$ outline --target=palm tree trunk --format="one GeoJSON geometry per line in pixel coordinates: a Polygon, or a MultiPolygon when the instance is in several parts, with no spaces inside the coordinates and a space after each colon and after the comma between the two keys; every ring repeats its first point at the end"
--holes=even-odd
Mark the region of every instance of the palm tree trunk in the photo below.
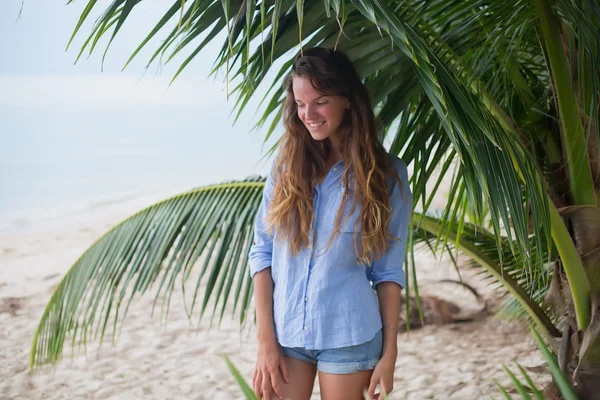
{"type": "MultiPolygon", "coordinates": [[[[586,280],[590,290],[591,316],[589,325],[583,330],[579,330],[576,318],[571,287],[568,283],[567,276],[560,262],[556,264],[551,288],[546,299],[556,311],[565,316],[565,325],[563,329],[562,336],[556,345],[558,352],[558,362],[566,376],[571,378],[578,396],[583,400],[597,399],[600,393],[600,240],[600,209],[594,206],[571,206],[559,210],[561,214],[565,218],[572,238],[584,268],[586,280]]],[[[546,398],[561,398],[555,396],[557,392],[555,385],[551,384],[545,391],[546,398]]]]}

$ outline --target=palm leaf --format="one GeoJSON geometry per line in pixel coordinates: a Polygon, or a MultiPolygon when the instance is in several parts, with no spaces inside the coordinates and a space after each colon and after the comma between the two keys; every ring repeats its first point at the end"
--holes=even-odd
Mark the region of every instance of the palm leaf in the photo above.
{"type": "Polygon", "coordinates": [[[544,396],[540,391],[534,384],[531,378],[523,368],[517,363],[515,363],[518,368],[525,379],[528,385],[527,387],[510,369],[505,366],[503,366],[504,369],[509,376],[512,382],[523,400],[531,400],[530,392],[535,395],[536,400],[544,400],[544,396]]]}
{"type": "MultiPolygon", "coordinates": [[[[413,224],[414,228],[411,251],[415,252],[417,244],[425,244],[434,251],[435,242],[442,236],[448,236],[447,244],[455,247],[471,258],[471,266],[484,270],[490,279],[501,284],[511,295],[511,299],[519,306],[519,310],[528,315],[544,333],[547,338],[560,337],[560,332],[548,316],[546,307],[543,303],[543,296],[532,296],[537,291],[548,287],[541,282],[540,277],[547,278],[547,268],[538,269],[529,269],[525,260],[518,255],[514,255],[510,250],[507,237],[502,237],[502,248],[505,252],[499,257],[497,252],[495,236],[489,232],[483,231],[480,227],[470,223],[462,223],[462,235],[461,240],[457,242],[457,230],[461,224],[455,219],[439,218],[429,215],[420,215],[416,211],[413,215],[413,224]],[[535,280],[532,280],[530,273],[534,273],[535,280]],[[445,228],[441,225],[445,220],[447,224],[445,228]]],[[[547,260],[548,254],[544,253],[540,254],[535,253],[530,256],[547,260]]]]}
{"type": "Polygon", "coordinates": [[[161,300],[163,316],[167,313],[177,277],[184,287],[194,267],[200,268],[188,314],[190,318],[200,289],[202,279],[206,276],[200,318],[206,310],[211,296],[217,297],[211,314],[223,317],[226,304],[233,289],[235,296],[234,313],[239,303],[239,318],[242,323],[247,313],[252,285],[248,270],[247,254],[253,239],[252,228],[264,186],[264,179],[250,178],[244,181],[227,183],[199,188],[165,200],[138,212],[111,229],[87,250],[74,264],[56,288],[42,317],[34,339],[30,361],[33,366],[56,361],[60,358],[67,334],[71,335],[74,344],[78,338],[84,346],[90,333],[102,341],[110,318],[113,314],[113,341],[118,331],[118,322],[124,320],[132,300],[136,294],[142,295],[151,289],[155,292],[154,306],[161,300]]]}
{"type": "Polygon", "coordinates": [[[533,326],[531,330],[536,341],[550,369],[556,383],[562,395],[565,400],[577,400],[578,396],[574,392],[568,379],[564,375],[559,366],[556,360],[542,338],[533,326]]]}
{"type": "MultiPolygon", "coordinates": [[[[514,250],[528,255],[532,250],[528,239],[527,220],[520,198],[515,190],[525,183],[530,194],[534,223],[549,232],[550,223],[546,198],[541,190],[540,179],[535,166],[515,138],[507,137],[504,130],[482,102],[462,80],[473,75],[464,68],[469,64],[456,59],[462,54],[468,54],[468,46],[477,33],[474,16],[469,16],[470,23],[459,29],[448,29],[442,16],[448,13],[456,19],[466,14],[455,1],[447,5],[435,1],[430,9],[417,1],[390,7],[381,1],[333,2],[338,18],[341,10],[344,20],[344,35],[340,38],[333,28],[339,21],[328,17],[321,3],[314,1],[297,2],[289,1],[278,2],[267,10],[271,17],[271,31],[252,55],[248,54],[248,40],[257,37],[265,27],[265,19],[262,13],[253,12],[250,16],[245,1],[237,5],[227,3],[223,10],[228,34],[227,42],[223,44],[215,69],[225,66],[227,73],[234,68],[235,60],[230,64],[232,49],[236,49],[235,57],[245,54],[244,61],[232,75],[243,74],[244,80],[233,91],[238,93],[238,106],[245,106],[275,60],[292,49],[297,44],[303,45],[305,40],[297,41],[300,34],[314,45],[336,44],[351,55],[354,49],[363,47],[363,56],[354,60],[360,68],[364,59],[363,75],[369,84],[375,77],[385,76],[388,81],[396,79],[401,71],[397,66],[404,60],[414,71],[414,77],[421,90],[411,93],[411,97],[423,93],[427,99],[427,106],[438,115],[437,125],[443,130],[432,128],[430,132],[444,132],[464,165],[465,189],[470,201],[468,210],[463,208],[461,212],[467,212],[482,221],[483,201],[490,204],[489,210],[497,239],[504,227],[511,226],[509,236],[515,235],[514,250]],[[271,52],[271,61],[264,61],[264,50],[271,52]],[[230,8],[241,8],[237,14],[224,12],[230,8]],[[369,41],[355,40],[369,36],[369,41]],[[393,51],[386,51],[386,41],[393,51]]],[[[416,102],[404,96],[406,106],[384,111],[384,126],[416,102]]],[[[274,112],[280,104],[282,93],[278,90],[274,95],[266,113],[274,112]]],[[[471,0],[465,5],[475,17],[481,8],[480,3],[471,0]]],[[[388,104],[403,104],[389,101],[389,95],[380,99],[388,104]]],[[[538,239],[534,245],[549,247],[549,241],[542,243],[538,239]]],[[[184,63],[185,66],[198,52],[194,52],[184,63]]],[[[276,126],[274,117],[268,136],[276,126]]],[[[192,30],[195,23],[187,17],[192,30]]],[[[181,33],[173,33],[169,41],[181,33]]],[[[258,126],[267,120],[263,116],[258,126]]],[[[398,88],[402,85],[387,85],[398,88]]]]}
{"type": "MultiPolygon", "coordinates": [[[[562,396],[566,400],[576,400],[578,399],[567,379],[564,375],[550,351],[537,331],[532,326],[532,332],[553,376],[562,396]]],[[[521,382],[512,371],[505,366],[503,368],[509,376],[517,391],[523,400],[531,400],[530,392],[534,395],[537,400],[543,400],[545,398],[540,390],[536,388],[531,378],[523,368],[517,363],[515,363],[517,367],[525,379],[528,386],[521,382]]],[[[506,389],[497,382],[495,383],[505,398],[510,399],[511,397],[506,389]]]]}
{"type": "Polygon", "coordinates": [[[226,355],[224,358],[231,373],[242,390],[244,394],[246,399],[251,400],[258,400],[258,399],[253,391],[246,382],[240,373],[231,361],[226,355]]]}

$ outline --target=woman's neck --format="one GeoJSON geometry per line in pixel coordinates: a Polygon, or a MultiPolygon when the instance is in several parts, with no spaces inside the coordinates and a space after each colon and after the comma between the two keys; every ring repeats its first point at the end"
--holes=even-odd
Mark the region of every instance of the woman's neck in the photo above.
{"type": "Polygon", "coordinates": [[[341,142],[337,136],[332,135],[329,138],[331,145],[331,152],[329,156],[327,161],[330,166],[334,165],[338,162],[343,160],[343,154],[341,150],[341,142]]]}

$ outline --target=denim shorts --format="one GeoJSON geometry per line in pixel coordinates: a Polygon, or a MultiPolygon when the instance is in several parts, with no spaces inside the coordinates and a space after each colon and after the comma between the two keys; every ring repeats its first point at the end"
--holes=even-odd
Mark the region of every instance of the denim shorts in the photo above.
{"type": "Polygon", "coordinates": [[[382,356],[383,340],[382,330],[379,330],[371,341],[357,345],[333,349],[315,350],[309,350],[302,348],[281,347],[284,354],[286,356],[316,364],[319,371],[332,374],[348,374],[364,370],[373,370],[382,356]]]}

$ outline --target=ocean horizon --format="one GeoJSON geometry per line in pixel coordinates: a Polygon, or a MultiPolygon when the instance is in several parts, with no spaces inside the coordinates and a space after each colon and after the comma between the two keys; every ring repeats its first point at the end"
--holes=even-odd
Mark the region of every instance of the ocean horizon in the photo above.
{"type": "Polygon", "coordinates": [[[231,180],[243,179],[252,175],[264,175],[271,161],[262,158],[268,148],[263,151],[261,134],[251,130],[250,120],[241,118],[235,126],[229,110],[223,106],[173,106],[155,105],[102,110],[94,109],[60,110],[43,107],[0,107],[0,221],[0,235],[49,228],[72,220],[79,221],[87,214],[92,217],[113,213],[133,204],[149,205],[166,197],[201,186],[231,180]]]}

